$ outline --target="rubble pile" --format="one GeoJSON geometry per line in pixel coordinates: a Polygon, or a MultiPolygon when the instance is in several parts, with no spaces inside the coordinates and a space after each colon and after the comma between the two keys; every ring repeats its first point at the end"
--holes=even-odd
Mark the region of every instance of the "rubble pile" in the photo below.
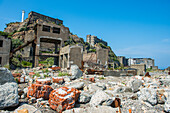
{"type": "Polygon", "coordinates": [[[53,113],[57,112],[72,113],[94,113],[98,112],[105,113],[127,113],[131,112],[136,113],[153,113],[170,112],[170,77],[167,72],[158,72],[146,73],[146,75],[140,76],[105,76],[100,73],[98,74],[93,74],[85,72],[84,73],[78,68],[74,65],[70,69],[62,69],[58,68],[54,69],[48,68],[44,69],[39,67],[35,68],[28,68],[15,70],[11,70],[11,72],[5,68],[0,68],[0,108],[0,112],[19,113],[19,112],[28,113],[53,113]],[[17,80],[18,84],[14,81],[17,80]]]}

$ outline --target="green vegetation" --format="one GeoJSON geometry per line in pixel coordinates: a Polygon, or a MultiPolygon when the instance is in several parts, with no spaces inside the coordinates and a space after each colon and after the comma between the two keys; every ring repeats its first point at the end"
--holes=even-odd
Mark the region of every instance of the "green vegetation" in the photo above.
{"type": "Polygon", "coordinates": [[[148,72],[152,71],[152,68],[148,68],[147,67],[146,72],[148,72]]]}
{"type": "Polygon", "coordinates": [[[99,80],[101,80],[106,79],[104,77],[100,77],[99,80]]]}
{"type": "Polygon", "coordinates": [[[99,45],[103,48],[107,48],[107,46],[103,45],[105,44],[99,43],[99,45]]]}
{"type": "Polygon", "coordinates": [[[22,67],[32,67],[32,63],[26,61],[22,61],[21,63],[22,67]]]}
{"type": "Polygon", "coordinates": [[[45,78],[49,77],[49,75],[44,75],[45,78]]]}
{"type": "Polygon", "coordinates": [[[65,72],[59,72],[58,76],[71,76],[71,75],[65,72]]]}
{"type": "Polygon", "coordinates": [[[16,83],[20,83],[19,82],[18,78],[15,78],[16,83]]]}
{"type": "Polygon", "coordinates": [[[43,73],[48,73],[50,71],[47,69],[43,70],[42,69],[43,73]]]}
{"type": "Polygon", "coordinates": [[[41,74],[37,73],[33,75],[33,79],[36,75],[36,77],[40,77],[40,75],[41,74]]]}
{"type": "Polygon", "coordinates": [[[89,49],[89,52],[96,52],[96,49],[89,49]]]}
{"type": "Polygon", "coordinates": [[[53,65],[54,63],[54,58],[52,57],[51,57],[47,58],[47,59],[43,61],[39,61],[39,63],[45,65],[45,67],[49,67],[53,65]]]}
{"type": "Polygon", "coordinates": [[[12,37],[12,49],[14,49],[22,45],[23,43],[23,41],[19,39],[13,39],[12,37]]]}

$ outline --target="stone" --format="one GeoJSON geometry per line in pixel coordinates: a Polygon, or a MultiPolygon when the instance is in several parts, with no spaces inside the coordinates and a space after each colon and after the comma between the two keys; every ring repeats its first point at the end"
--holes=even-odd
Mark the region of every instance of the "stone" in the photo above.
{"type": "Polygon", "coordinates": [[[14,112],[15,113],[20,113],[18,111],[25,109],[29,110],[28,111],[28,113],[41,113],[41,111],[37,109],[33,106],[27,104],[23,104],[23,105],[17,108],[14,112]]]}
{"type": "Polygon", "coordinates": [[[36,82],[37,84],[50,85],[51,83],[51,79],[49,78],[45,78],[47,79],[37,79],[36,82]]]}
{"type": "Polygon", "coordinates": [[[18,113],[29,113],[28,110],[29,109],[24,109],[20,110],[17,110],[18,113]]]}
{"type": "Polygon", "coordinates": [[[135,92],[139,91],[139,87],[142,86],[143,82],[141,80],[137,79],[136,79],[132,81],[131,81],[130,85],[132,89],[133,92],[135,92]]]}
{"type": "Polygon", "coordinates": [[[90,101],[90,106],[93,106],[102,105],[103,102],[109,100],[110,98],[110,96],[103,91],[101,90],[97,90],[96,92],[92,97],[90,101]]]}
{"type": "Polygon", "coordinates": [[[93,95],[91,95],[86,92],[82,92],[79,97],[78,101],[79,103],[83,103],[84,104],[89,102],[92,96],[93,95]]]}
{"type": "Polygon", "coordinates": [[[92,107],[80,108],[76,108],[69,110],[64,111],[63,113],[118,113],[119,111],[119,109],[117,108],[113,108],[109,106],[99,106],[97,107],[92,107]]]}
{"type": "Polygon", "coordinates": [[[121,93],[132,92],[132,89],[128,87],[118,87],[114,89],[114,92],[117,93],[121,93]]]}
{"type": "Polygon", "coordinates": [[[80,90],[78,89],[83,89],[84,85],[84,82],[76,82],[78,83],[74,83],[69,86],[70,88],[74,88],[80,90]]]}
{"type": "Polygon", "coordinates": [[[9,70],[3,67],[0,67],[0,85],[2,85],[6,83],[7,82],[15,82],[15,80],[13,76],[9,70]]]}
{"type": "Polygon", "coordinates": [[[66,109],[70,109],[74,107],[76,101],[77,101],[80,94],[80,92],[76,89],[75,88],[61,87],[62,88],[58,88],[54,90],[50,93],[49,100],[49,104],[52,109],[55,110],[60,113],[64,110],[66,109]]]}
{"type": "Polygon", "coordinates": [[[166,101],[164,105],[164,111],[166,111],[168,113],[170,112],[170,101],[166,101]]]}
{"type": "Polygon", "coordinates": [[[143,90],[142,88],[138,94],[138,99],[141,100],[148,102],[152,105],[156,105],[157,103],[157,91],[155,89],[149,88],[143,88],[143,90]]]}
{"type": "Polygon", "coordinates": [[[83,75],[82,71],[81,71],[77,65],[71,65],[71,68],[70,68],[72,76],[71,75],[71,79],[76,79],[82,77],[83,75]]]}
{"type": "Polygon", "coordinates": [[[54,83],[63,84],[64,82],[64,78],[62,77],[52,77],[53,84],[54,83]]]}
{"type": "Polygon", "coordinates": [[[4,85],[0,85],[0,98],[1,96],[0,101],[0,109],[3,109],[7,107],[14,107],[18,105],[19,104],[18,91],[18,87],[17,83],[12,82],[10,83],[6,82],[8,83],[2,84],[4,85]]]}
{"type": "Polygon", "coordinates": [[[51,92],[53,89],[52,87],[48,85],[38,84],[33,84],[28,87],[27,97],[29,98],[34,97],[38,99],[39,98],[47,99],[48,101],[49,97],[49,96],[51,92]]]}

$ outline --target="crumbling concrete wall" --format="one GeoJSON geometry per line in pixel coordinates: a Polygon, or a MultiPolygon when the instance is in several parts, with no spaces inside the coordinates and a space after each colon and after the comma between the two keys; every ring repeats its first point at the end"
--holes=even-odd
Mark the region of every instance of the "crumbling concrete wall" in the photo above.
{"type": "Polygon", "coordinates": [[[139,75],[143,75],[144,73],[145,71],[146,73],[146,65],[144,64],[134,64],[129,67],[137,69],[137,74],[139,75]]]}
{"type": "Polygon", "coordinates": [[[9,65],[9,57],[11,45],[11,39],[7,38],[3,37],[5,36],[0,36],[1,45],[0,46],[0,61],[1,59],[0,63],[2,63],[0,65],[4,66],[5,65],[9,65]]]}
{"type": "Polygon", "coordinates": [[[108,65],[108,49],[103,49],[99,48],[101,49],[97,49],[96,53],[97,55],[97,63],[104,65],[108,65]]]}
{"type": "Polygon", "coordinates": [[[70,68],[72,64],[73,65],[76,65],[80,68],[82,68],[83,54],[83,47],[79,46],[69,46],[68,44],[68,46],[61,48],[60,53],[60,67],[65,68],[70,68]]]}

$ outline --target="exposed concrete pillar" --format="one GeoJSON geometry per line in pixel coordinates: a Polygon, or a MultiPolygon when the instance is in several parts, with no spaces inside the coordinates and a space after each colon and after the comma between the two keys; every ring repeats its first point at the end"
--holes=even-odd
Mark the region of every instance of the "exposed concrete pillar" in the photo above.
{"type": "Polygon", "coordinates": [[[38,67],[39,61],[39,57],[40,53],[39,55],[40,45],[40,38],[38,36],[37,39],[35,50],[35,59],[34,64],[35,62],[34,66],[37,67],[38,67]]]}
{"type": "MultiPolygon", "coordinates": [[[[60,66],[59,65],[59,56],[55,56],[57,57],[54,57],[54,65],[60,66]]],[[[55,54],[59,53],[58,52],[58,43],[55,43],[55,54]]]]}

